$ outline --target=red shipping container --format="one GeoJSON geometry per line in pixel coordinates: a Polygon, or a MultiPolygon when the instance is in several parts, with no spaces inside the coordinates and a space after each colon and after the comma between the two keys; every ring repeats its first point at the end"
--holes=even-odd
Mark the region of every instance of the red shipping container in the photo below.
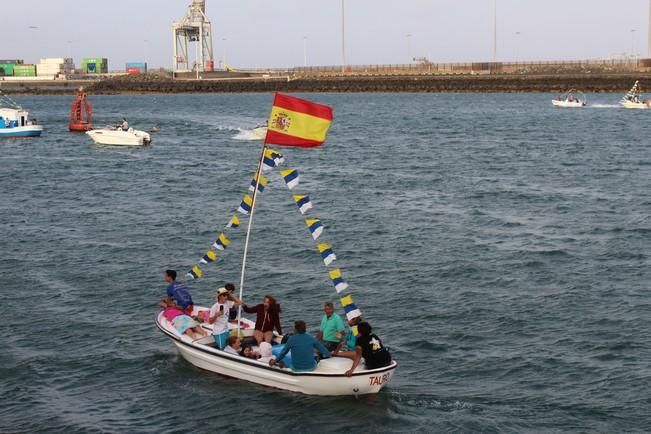
{"type": "Polygon", "coordinates": [[[136,67],[130,67],[126,69],[126,73],[128,74],[132,74],[141,73],[142,71],[140,68],[136,67]]]}

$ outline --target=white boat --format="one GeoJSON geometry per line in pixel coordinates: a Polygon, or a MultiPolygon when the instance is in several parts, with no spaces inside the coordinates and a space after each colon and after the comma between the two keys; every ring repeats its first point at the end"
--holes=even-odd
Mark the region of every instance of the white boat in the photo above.
{"type": "Polygon", "coordinates": [[[85,132],[97,145],[124,146],[141,146],[149,144],[151,141],[151,137],[149,133],[131,128],[126,131],[119,129],[104,128],[102,129],[96,129],[85,132]]]}
{"type": "Polygon", "coordinates": [[[266,124],[262,124],[255,127],[252,131],[252,133],[256,140],[264,140],[266,136],[268,128],[266,124]]]}
{"type": "Polygon", "coordinates": [[[651,105],[651,100],[648,99],[644,100],[641,99],[642,91],[638,81],[636,81],[633,86],[620,101],[620,106],[621,104],[624,108],[633,109],[648,109],[651,105]]]}
{"type": "Polygon", "coordinates": [[[43,131],[43,127],[39,125],[33,120],[29,120],[29,112],[23,108],[10,98],[0,92],[0,137],[39,137],[43,131]]]}
{"type": "Polygon", "coordinates": [[[569,91],[553,100],[552,101],[553,106],[557,107],[568,108],[579,108],[587,106],[587,99],[583,93],[573,89],[569,91]]]}
{"type": "MultiPolygon", "coordinates": [[[[156,318],[156,324],[159,330],[174,343],[180,355],[194,366],[223,375],[270,387],[311,395],[361,395],[378,393],[392,378],[398,365],[393,359],[387,366],[368,370],[364,363],[359,363],[349,377],[345,374],[353,367],[353,361],[344,357],[332,357],[319,360],[314,370],[307,372],[298,372],[286,367],[270,366],[269,360],[259,361],[226,352],[215,347],[213,336],[209,336],[193,341],[190,336],[180,334],[161,312],[156,318]]],[[[264,166],[270,171],[284,159],[280,153],[268,147],[265,139],[257,168],[250,186],[252,197],[245,195],[238,212],[248,217],[241,272],[239,299],[243,301],[244,274],[252,223],[258,195],[262,190],[262,170],[264,166]]],[[[340,269],[328,270],[348,320],[361,317],[361,312],[353,302],[351,295],[345,292],[348,286],[341,277],[340,269]]],[[[252,337],[255,323],[238,316],[241,322],[229,323],[229,328],[252,337]]],[[[318,250],[327,268],[336,257],[327,244],[319,244],[318,250]]],[[[290,190],[298,185],[298,172],[291,170],[283,176],[290,190]]],[[[212,246],[222,252],[230,242],[223,231],[212,246]]],[[[293,196],[302,215],[313,206],[303,202],[307,196],[293,196]]],[[[210,250],[203,257],[199,264],[207,264],[216,260],[217,252],[210,250]]],[[[192,278],[201,278],[203,272],[197,263],[188,274],[192,278]]],[[[226,228],[234,231],[241,224],[234,214],[226,228]]],[[[192,315],[199,317],[208,309],[195,306],[192,315]]],[[[311,237],[315,240],[321,235],[322,227],[315,226],[311,237]]],[[[321,143],[325,138],[329,122],[324,128],[322,123],[317,127],[322,129],[321,143]]],[[[212,326],[205,323],[200,326],[212,332],[212,326]]],[[[275,117],[281,118],[286,115],[277,109],[275,117]]],[[[297,117],[293,123],[298,125],[302,118],[297,117]]],[[[313,147],[314,142],[305,142],[313,147]]]]}
{"type": "MultiPolygon", "coordinates": [[[[394,361],[387,367],[370,370],[365,369],[361,363],[350,378],[344,374],[352,365],[352,360],[341,357],[333,357],[321,360],[315,370],[308,372],[295,372],[288,368],[269,367],[268,361],[260,361],[228,353],[215,347],[213,337],[209,336],[194,341],[186,334],[181,335],[160,312],[156,319],[157,326],[174,344],[182,357],[196,367],[226,376],[280,389],[312,395],[358,395],[378,393],[391,379],[398,364],[394,361]]],[[[252,336],[254,322],[242,318],[248,328],[239,329],[247,336],[252,336]]],[[[208,307],[195,307],[194,314],[208,307]]],[[[203,324],[204,329],[211,331],[211,325],[203,324]]],[[[238,327],[232,323],[228,325],[232,329],[238,327]]]]}

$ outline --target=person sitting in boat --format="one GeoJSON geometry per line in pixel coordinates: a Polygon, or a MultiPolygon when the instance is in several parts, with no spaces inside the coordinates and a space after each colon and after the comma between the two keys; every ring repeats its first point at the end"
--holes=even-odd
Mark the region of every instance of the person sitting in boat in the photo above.
{"type": "Polygon", "coordinates": [[[176,305],[173,299],[171,300],[162,300],[159,304],[160,308],[164,308],[163,315],[176,329],[179,333],[188,335],[194,340],[207,336],[207,333],[201,328],[197,322],[188,315],[184,313],[183,309],[176,305]]]}
{"type": "Polygon", "coordinates": [[[267,363],[272,359],[274,358],[273,353],[272,346],[270,343],[266,342],[262,342],[259,344],[259,348],[260,356],[259,361],[267,363]]]}
{"type": "Polygon", "coordinates": [[[356,340],[355,352],[337,352],[333,353],[334,356],[347,357],[353,360],[352,367],[344,374],[350,377],[358,365],[363,357],[365,361],[366,369],[374,369],[383,367],[391,364],[391,356],[388,350],[383,346],[381,341],[378,336],[372,333],[372,328],[368,322],[361,322],[358,326],[359,335],[356,340]]]}
{"type": "Polygon", "coordinates": [[[327,348],[318,340],[313,336],[306,333],[306,326],[305,322],[301,320],[297,320],[294,324],[295,332],[288,340],[284,347],[275,359],[268,360],[271,367],[281,362],[287,353],[291,350],[292,364],[292,370],[302,372],[315,370],[317,363],[314,352],[315,349],[320,352],[323,358],[328,358],[332,356],[327,348]]]}
{"type": "Polygon", "coordinates": [[[128,131],[129,129],[129,124],[126,118],[123,118],[122,120],[121,127],[123,131],[128,131]]]}
{"type": "Polygon", "coordinates": [[[243,344],[242,349],[240,354],[244,357],[249,358],[256,360],[260,358],[262,356],[257,352],[253,351],[253,347],[250,345],[244,345],[243,344]]]}
{"type": "Polygon", "coordinates": [[[240,355],[239,351],[241,350],[241,341],[239,337],[235,336],[230,336],[228,339],[228,344],[224,349],[225,352],[235,355],[240,355]]]}
{"type": "Polygon", "coordinates": [[[324,314],[321,320],[320,330],[317,334],[317,339],[322,342],[329,351],[334,351],[337,347],[343,334],[345,328],[344,323],[340,316],[334,312],[334,307],[332,302],[325,302],[323,308],[324,314]]]}
{"type": "Polygon", "coordinates": [[[281,311],[280,306],[273,297],[269,295],[265,295],[262,303],[252,307],[248,307],[246,304],[242,305],[242,309],[247,313],[256,313],[256,321],[253,335],[259,345],[262,341],[272,343],[273,331],[275,328],[281,336],[282,332],[279,315],[281,311]]]}
{"type": "Polygon", "coordinates": [[[164,279],[168,284],[166,291],[166,298],[163,300],[168,302],[175,300],[176,305],[180,306],[187,315],[192,315],[194,307],[192,298],[186,286],[181,282],[176,281],[177,274],[175,270],[166,270],[164,279]]]}
{"type": "Polygon", "coordinates": [[[208,322],[214,325],[212,334],[214,338],[217,348],[222,349],[226,347],[229,336],[229,328],[228,321],[230,309],[234,306],[241,304],[240,300],[230,294],[228,290],[224,287],[220,287],[217,291],[215,304],[211,307],[208,322]],[[228,297],[232,297],[231,301],[228,297]]]}
{"type": "Polygon", "coordinates": [[[337,354],[340,350],[355,352],[356,341],[356,337],[352,330],[352,328],[358,325],[362,320],[362,316],[358,316],[348,320],[347,323],[348,326],[345,331],[336,349],[334,350],[333,355],[337,354]]]}

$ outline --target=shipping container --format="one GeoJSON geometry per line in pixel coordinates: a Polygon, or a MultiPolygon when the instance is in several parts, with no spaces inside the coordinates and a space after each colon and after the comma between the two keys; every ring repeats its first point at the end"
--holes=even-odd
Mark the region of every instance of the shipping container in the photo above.
{"type": "Polygon", "coordinates": [[[12,63],[0,63],[0,76],[13,76],[14,74],[14,66],[16,66],[12,63]]]}
{"type": "Polygon", "coordinates": [[[13,64],[15,65],[24,63],[24,60],[20,59],[1,59],[0,62],[0,64],[13,64]]]}
{"type": "Polygon", "coordinates": [[[137,67],[130,67],[125,69],[127,74],[132,74],[142,73],[146,72],[137,67]]]}
{"type": "Polygon", "coordinates": [[[82,61],[81,68],[82,72],[87,73],[108,73],[108,59],[104,58],[83,58],[82,61]]]}
{"type": "Polygon", "coordinates": [[[14,76],[19,77],[31,77],[36,76],[36,69],[35,65],[15,65],[14,68],[14,76]]]}
{"type": "Polygon", "coordinates": [[[73,59],[71,58],[41,58],[40,60],[40,64],[71,64],[73,63],[73,59]]]}

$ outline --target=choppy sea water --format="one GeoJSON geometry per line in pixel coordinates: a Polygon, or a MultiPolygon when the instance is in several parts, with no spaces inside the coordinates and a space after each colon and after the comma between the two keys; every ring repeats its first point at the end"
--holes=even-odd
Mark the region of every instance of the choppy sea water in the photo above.
{"type": "MultiPolygon", "coordinates": [[[[185,362],[154,326],[157,300],[164,295],[163,270],[172,267],[184,272],[201,258],[237,207],[256,166],[260,143],[247,140],[247,132],[267,116],[273,96],[269,94],[247,95],[92,96],[97,125],[110,124],[126,115],[133,127],[161,126],[150,147],[138,149],[98,148],[85,136],[67,132],[68,97],[18,97],[47,128],[42,139],[0,141],[0,271],[3,275],[0,368],[0,432],[8,432],[374,432],[642,432],[651,430],[651,297],[649,290],[651,251],[651,113],[616,108],[619,95],[588,95],[595,106],[580,110],[551,108],[551,94],[314,94],[302,96],[334,106],[335,118],[327,143],[319,149],[284,149],[286,165],[301,171],[300,193],[308,193],[326,229],[322,238],[332,245],[355,300],[400,365],[395,377],[379,395],[356,398],[302,396],[230,379],[200,370],[185,362]]],[[[266,292],[276,295],[283,307],[282,324],[288,330],[294,319],[305,319],[313,332],[318,326],[322,302],[337,297],[290,192],[275,172],[257,207],[245,284],[245,301],[256,304],[266,292]]],[[[235,236],[221,263],[204,266],[205,278],[189,284],[196,303],[208,304],[223,281],[239,281],[243,237],[235,236]]]]}

